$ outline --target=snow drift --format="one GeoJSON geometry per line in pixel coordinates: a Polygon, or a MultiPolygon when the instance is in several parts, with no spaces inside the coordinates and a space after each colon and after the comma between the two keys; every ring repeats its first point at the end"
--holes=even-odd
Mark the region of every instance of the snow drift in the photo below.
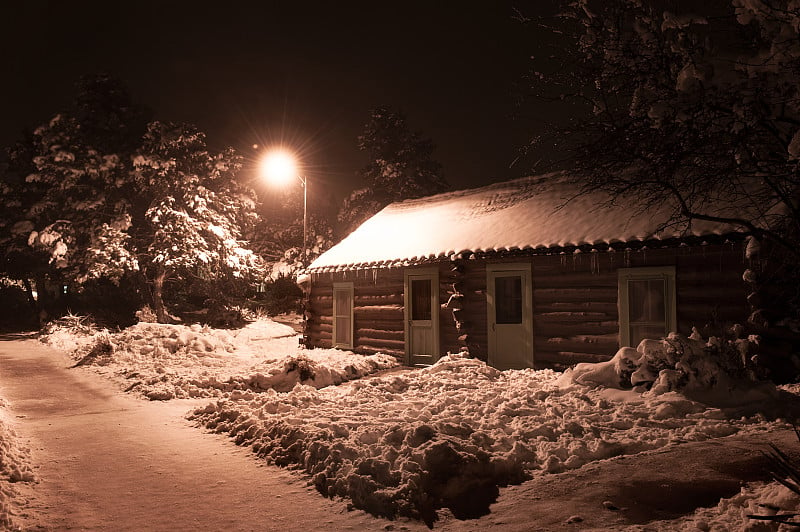
{"type": "Polygon", "coordinates": [[[535,474],[559,472],[618,455],[632,454],[680,442],[705,440],[749,430],[759,431],[785,423],[773,420],[781,413],[780,401],[758,404],[760,412],[712,407],[675,392],[647,395],[559,382],[560,374],[547,370],[497,370],[480,361],[450,354],[426,369],[401,371],[318,390],[300,384],[287,394],[243,392],[195,411],[190,418],[217,432],[228,433],[238,444],[250,445],[257,454],[275,464],[305,471],[322,495],[348,497],[356,507],[384,517],[408,516],[433,523],[438,508],[449,508],[456,517],[469,518],[485,514],[499,492],[497,487],[520,482],[535,474]]]}
{"type": "Polygon", "coordinates": [[[67,329],[52,327],[43,338],[51,346],[69,349],[76,364],[88,366],[118,382],[127,391],[134,391],[152,400],[162,400],[203,397],[224,397],[232,392],[245,390],[260,391],[271,389],[287,391],[299,383],[319,388],[336,384],[395,366],[398,361],[393,357],[381,354],[362,356],[346,351],[327,349],[304,350],[298,348],[297,335],[291,327],[268,320],[259,320],[239,330],[214,329],[196,324],[191,326],[148,323],[140,323],[114,334],[95,330],[81,337],[73,334],[67,329]]]}
{"type": "Polygon", "coordinates": [[[18,529],[14,522],[14,510],[16,493],[12,485],[17,482],[32,482],[36,479],[30,464],[30,449],[22,444],[13,428],[13,421],[7,410],[6,402],[0,397],[0,529],[7,530],[13,530],[18,529]]]}

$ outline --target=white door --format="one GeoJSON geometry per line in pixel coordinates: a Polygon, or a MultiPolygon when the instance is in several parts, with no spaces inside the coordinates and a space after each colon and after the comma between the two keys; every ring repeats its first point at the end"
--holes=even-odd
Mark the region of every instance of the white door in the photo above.
{"type": "Polygon", "coordinates": [[[409,365],[426,365],[433,364],[439,358],[438,319],[439,298],[438,273],[436,269],[425,268],[405,272],[405,313],[406,323],[405,338],[406,354],[409,365]]]}
{"type": "Polygon", "coordinates": [[[533,367],[532,285],[530,264],[491,264],[487,266],[488,360],[490,365],[499,369],[519,369],[533,367]]]}

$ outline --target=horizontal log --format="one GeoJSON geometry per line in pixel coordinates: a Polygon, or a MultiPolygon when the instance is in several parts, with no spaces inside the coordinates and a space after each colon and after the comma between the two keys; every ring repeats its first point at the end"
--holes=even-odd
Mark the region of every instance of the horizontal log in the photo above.
{"type": "Polygon", "coordinates": [[[745,267],[737,265],[735,268],[727,268],[721,271],[716,268],[705,267],[698,265],[686,268],[680,267],[676,268],[676,276],[678,284],[685,284],[704,283],[708,282],[715,283],[719,283],[724,280],[726,282],[733,280],[741,281],[745,267]]]}
{"type": "Polygon", "coordinates": [[[591,301],[612,302],[616,303],[618,291],[616,287],[611,288],[538,288],[534,286],[533,295],[534,302],[584,302],[591,301]]]}
{"type": "Polygon", "coordinates": [[[616,288],[617,284],[617,276],[616,272],[607,272],[596,274],[589,272],[574,272],[564,273],[554,272],[548,275],[538,271],[534,271],[533,280],[534,287],[548,288],[561,287],[597,287],[616,288]]]}
{"type": "Polygon", "coordinates": [[[617,335],[590,336],[586,336],[562,338],[549,338],[535,337],[534,344],[534,352],[541,351],[560,351],[588,353],[612,356],[619,348],[617,335]]]}
{"type": "Polygon", "coordinates": [[[356,340],[355,345],[359,347],[372,347],[382,349],[396,350],[401,351],[405,349],[405,342],[402,340],[395,340],[379,339],[367,337],[358,337],[356,340]]]}
{"type": "Polygon", "coordinates": [[[404,331],[400,330],[375,329],[373,328],[358,328],[355,333],[357,337],[366,337],[391,340],[404,340],[404,331]]]}
{"type": "Polygon", "coordinates": [[[357,314],[368,314],[376,316],[402,316],[404,311],[404,307],[400,305],[371,305],[367,306],[354,306],[353,312],[357,314]]]}
{"type": "Polygon", "coordinates": [[[355,306],[371,306],[375,305],[379,306],[386,305],[404,305],[404,298],[402,293],[380,295],[355,293],[355,306]]]}
{"type": "Polygon", "coordinates": [[[609,321],[609,315],[603,312],[587,312],[583,311],[575,312],[562,312],[544,312],[534,313],[534,318],[537,322],[546,324],[553,323],[585,323],[589,322],[594,323],[609,321]]]}
{"type": "Polygon", "coordinates": [[[405,364],[405,352],[403,351],[387,349],[380,349],[372,347],[366,346],[359,346],[354,349],[354,352],[358,354],[369,355],[380,353],[392,356],[396,358],[401,364],[405,364]]]}
{"type": "Polygon", "coordinates": [[[332,340],[332,333],[324,331],[308,331],[309,337],[313,338],[315,342],[323,342],[330,347],[332,340]]]}
{"type": "Polygon", "coordinates": [[[730,316],[734,317],[743,314],[747,317],[748,313],[748,307],[745,300],[740,300],[735,303],[715,302],[709,301],[704,303],[688,302],[680,301],[677,306],[677,313],[682,316],[698,316],[713,313],[721,315],[730,316]]]}
{"type": "Polygon", "coordinates": [[[534,365],[546,363],[550,363],[568,365],[572,365],[580,363],[595,363],[604,362],[610,360],[612,356],[596,354],[597,353],[570,352],[568,351],[544,351],[534,355],[534,365]]]}
{"type": "Polygon", "coordinates": [[[307,328],[306,328],[309,334],[321,334],[319,333],[328,334],[332,334],[332,325],[328,324],[320,324],[309,322],[307,328]]]}
{"type": "Polygon", "coordinates": [[[376,329],[403,333],[405,329],[405,323],[403,319],[374,319],[361,316],[357,316],[355,320],[355,325],[356,329],[376,329]]]}
{"type": "Polygon", "coordinates": [[[559,323],[553,323],[545,324],[537,321],[534,316],[534,334],[545,338],[558,337],[587,336],[598,335],[616,335],[619,330],[619,325],[617,321],[598,322],[570,323],[563,324],[559,323]]]}
{"type": "Polygon", "coordinates": [[[534,301],[534,313],[561,312],[594,312],[603,313],[616,318],[618,311],[617,302],[603,301],[582,301],[564,302],[560,301],[552,302],[544,302],[534,301]]]}

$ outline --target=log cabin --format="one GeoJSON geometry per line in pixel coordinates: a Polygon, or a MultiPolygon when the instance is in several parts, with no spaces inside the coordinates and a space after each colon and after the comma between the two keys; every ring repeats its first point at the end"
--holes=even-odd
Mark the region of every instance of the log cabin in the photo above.
{"type": "Polygon", "coordinates": [[[561,174],[525,178],[388,205],[307,267],[304,344],[308,347],[342,348],[365,354],[388,353],[408,365],[433,364],[443,353],[465,351],[499,369],[542,367],[564,368],[575,363],[607,361],[621,346],[636,346],[641,339],[662,337],[672,331],[689,334],[694,326],[703,332],[748,319],[745,246],[747,235],[727,225],[699,221],[682,227],[665,224],[670,215],[666,207],[643,211],[619,201],[610,204],[596,194],[580,194],[561,174]]]}

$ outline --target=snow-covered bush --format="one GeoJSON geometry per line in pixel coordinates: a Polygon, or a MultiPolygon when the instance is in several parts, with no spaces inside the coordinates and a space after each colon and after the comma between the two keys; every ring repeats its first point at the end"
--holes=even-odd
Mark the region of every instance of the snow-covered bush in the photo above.
{"type": "Polygon", "coordinates": [[[710,391],[719,388],[726,388],[754,386],[756,381],[750,360],[757,348],[759,338],[752,336],[747,338],[725,339],[711,337],[705,342],[696,330],[688,337],[673,332],[661,340],[643,339],[636,348],[622,347],[609,361],[598,363],[582,363],[565,372],[560,381],[565,384],[574,383],[585,385],[625,389],[632,388],[638,391],[660,394],[677,390],[700,391],[710,391]]]}
{"type": "Polygon", "coordinates": [[[284,275],[280,275],[268,281],[264,285],[263,292],[258,294],[258,304],[263,306],[268,315],[273,315],[297,311],[300,307],[300,303],[303,296],[303,292],[294,279],[284,275]]]}

